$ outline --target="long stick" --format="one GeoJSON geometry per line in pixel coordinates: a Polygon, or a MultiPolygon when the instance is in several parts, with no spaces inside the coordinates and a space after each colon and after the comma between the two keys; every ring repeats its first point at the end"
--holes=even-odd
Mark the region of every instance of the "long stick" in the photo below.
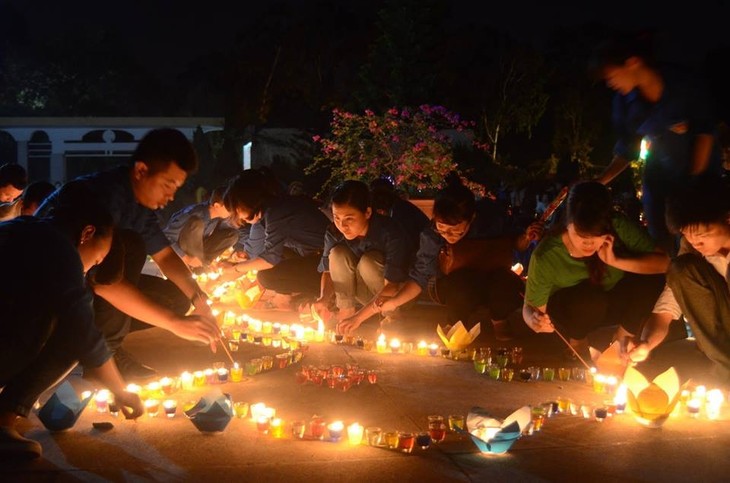
{"type": "Polygon", "coordinates": [[[220,342],[226,354],[230,360],[232,364],[235,364],[235,362],[227,347],[225,342],[219,334],[218,340],[220,341],[220,342]]]}
{"type": "MultiPolygon", "coordinates": [[[[591,368],[579,354],[570,344],[568,340],[559,332],[555,325],[551,323],[551,325],[554,331],[568,347],[574,354],[580,362],[584,365],[586,369],[591,370],[591,368]]],[[[547,315],[541,311],[536,307],[530,306],[532,310],[536,311],[540,315],[547,315]]],[[[521,293],[520,295],[524,298],[524,294],[521,293]]]]}

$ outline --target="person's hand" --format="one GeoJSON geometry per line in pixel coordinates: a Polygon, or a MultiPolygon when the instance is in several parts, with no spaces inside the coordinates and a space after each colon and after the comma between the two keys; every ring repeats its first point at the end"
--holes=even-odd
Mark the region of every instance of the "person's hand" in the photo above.
{"type": "Polygon", "coordinates": [[[220,284],[225,282],[232,281],[245,276],[246,272],[242,270],[240,271],[236,270],[236,264],[231,264],[227,262],[222,262],[220,266],[220,275],[216,282],[220,284]]]}
{"type": "Polygon", "coordinates": [[[529,242],[535,241],[541,239],[543,235],[545,230],[544,223],[539,221],[535,221],[528,226],[525,232],[525,234],[529,242]]]}
{"type": "Polygon", "coordinates": [[[636,363],[645,361],[648,357],[651,351],[647,343],[643,341],[637,341],[627,337],[624,341],[619,340],[619,352],[622,358],[629,362],[636,363]]]}
{"type": "Polygon", "coordinates": [[[171,330],[174,334],[183,339],[197,342],[201,342],[210,345],[213,351],[216,343],[220,337],[220,331],[214,318],[211,313],[211,316],[197,315],[192,315],[179,318],[173,321],[171,330]]]}
{"type": "Polygon", "coordinates": [[[322,321],[327,322],[333,316],[328,307],[330,305],[324,299],[320,298],[312,303],[312,309],[313,315],[320,318],[322,321]]]}
{"type": "Polygon", "coordinates": [[[346,335],[350,334],[356,330],[360,326],[362,322],[358,320],[354,317],[349,317],[337,323],[336,328],[336,333],[339,334],[346,335]]]}
{"type": "Polygon", "coordinates": [[[534,308],[530,308],[531,313],[529,318],[526,322],[528,326],[536,333],[549,333],[554,332],[554,328],[550,318],[548,314],[542,312],[534,308]]]}
{"type": "Polygon", "coordinates": [[[229,261],[235,263],[245,261],[249,259],[248,254],[244,251],[236,251],[229,257],[229,261]]]}
{"type": "Polygon", "coordinates": [[[607,235],[602,245],[598,248],[597,253],[600,259],[605,263],[610,266],[614,266],[616,262],[616,259],[613,248],[614,246],[614,235],[607,235]]]}
{"type": "Polygon", "coordinates": [[[144,414],[144,408],[141,400],[138,394],[133,393],[126,391],[121,391],[114,394],[115,403],[124,415],[126,419],[136,419],[144,414]]]}

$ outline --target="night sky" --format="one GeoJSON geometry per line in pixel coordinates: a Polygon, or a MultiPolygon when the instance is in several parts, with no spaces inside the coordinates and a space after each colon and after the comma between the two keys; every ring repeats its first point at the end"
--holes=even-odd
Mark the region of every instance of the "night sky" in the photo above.
{"type": "MultiPolygon", "coordinates": [[[[232,41],[247,19],[256,18],[269,0],[252,1],[128,0],[116,3],[82,0],[63,2],[55,0],[0,0],[0,3],[12,5],[28,19],[30,35],[35,37],[47,32],[69,31],[85,25],[114,29],[127,38],[130,50],[156,73],[163,76],[174,75],[184,70],[189,60],[212,50],[221,50],[232,41]]],[[[684,2],[679,9],[664,1],[558,2],[519,0],[515,1],[453,0],[454,21],[480,22],[506,31],[518,38],[531,41],[539,46],[553,30],[585,24],[597,23],[622,28],[654,30],[660,57],[687,63],[701,64],[707,51],[713,47],[730,45],[727,25],[730,20],[730,2],[719,0],[684,2]]],[[[315,3],[311,0],[286,0],[295,8],[307,8],[315,3]]],[[[373,1],[374,8],[383,2],[373,1]]]]}

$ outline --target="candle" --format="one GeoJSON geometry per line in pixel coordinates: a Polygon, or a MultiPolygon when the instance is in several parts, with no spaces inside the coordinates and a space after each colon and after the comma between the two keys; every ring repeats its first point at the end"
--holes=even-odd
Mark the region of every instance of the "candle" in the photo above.
{"type": "Polygon", "coordinates": [[[95,400],[96,408],[98,412],[104,412],[108,409],[109,391],[105,389],[101,389],[103,390],[98,391],[95,396],[95,400]]]}
{"type": "Polygon", "coordinates": [[[192,374],[186,371],[181,374],[180,378],[182,389],[182,390],[187,391],[192,390],[193,386],[194,379],[192,374]]]}
{"type": "Polygon", "coordinates": [[[217,375],[215,371],[211,368],[208,368],[203,371],[205,378],[206,383],[211,384],[215,384],[217,381],[217,375]]]}
{"type": "Polygon", "coordinates": [[[226,311],[223,320],[223,325],[225,326],[234,325],[235,323],[235,319],[236,317],[234,312],[230,311],[226,311]]]}
{"type": "Polygon", "coordinates": [[[160,381],[160,386],[163,392],[163,393],[168,395],[173,393],[175,388],[174,385],[174,380],[168,377],[163,377],[160,381]]]}
{"type": "Polygon", "coordinates": [[[434,357],[438,355],[438,345],[435,343],[433,343],[429,345],[429,347],[428,352],[430,356],[434,357]]]}
{"type": "Polygon", "coordinates": [[[273,332],[273,326],[272,322],[267,321],[262,323],[262,332],[265,334],[269,334],[273,332]]]}
{"type": "Polygon", "coordinates": [[[163,406],[165,413],[168,418],[174,418],[175,416],[176,411],[177,407],[177,401],[173,399],[168,399],[163,402],[163,406]]]}
{"type": "Polygon", "coordinates": [[[723,392],[719,389],[713,389],[707,392],[706,397],[707,402],[706,405],[706,411],[708,419],[714,420],[719,418],[721,406],[724,400],[723,392]]]}
{"type": "Polygon", "coordinates": [[[386,344],[385,335],[381,334],[378,338],[376,342],[376,349],[377,353],[381,353],[379,354],[385,353],[386,349],[386,344]]]}
{"type": "Polygon", "coordinates": [[[206,381],[206,377],[204,372],[202,371],[195,371],[193,374],[193,385],[196,387],[201,387],[205,385],[206,381]]]}
{"type": "Polygon", "coordinates": [[[593,386],[594,392],[598,393],[602,393],[605,391],[606,383],[606,376],[605,376],[601,374],[596,374],[593,378],[593,386]]]}
{"type": "Polygon", "coordinates": [[[242,381],[243,377],[243,369],[237,361],[231,368],[230,373],[230,378],[231,382],[237,383],[242,381]]]}
{"type": "Polygon", "coordinates": [[[126,388],[126,392],[134,393],[139,395],[141,391],[141,386],[140,386],[136,384],[128,384],[126,388]]]}
{"type": "Polygon", "coordinates": [[[696,418],[700,415],[699,414],[701,403],[700,399],[694,398],[687,402],[687,410],[691,418],[696,418]]]}
{"type": "Polygon", "coordinates": [[[292,423],[292,435],[294,438],[301,439],[304,437],[305,429],[306,425],[304,421],[296,421],[292,423]]]}
{"type": "Polygon", "coordinates": [[[275,438],[283,438],[283,431],[284,427],[283,422],[280,418],[273,418],[270,423],[270,429],[271,435],[275,438]]]}
{"type": "Polygon", "coordinates": [[[428,346],[426,342],[424,341],[420,341],[417,345],[417,355],[422,356],[424,356],[428,354],[428,346]]]}
{"type": "Polygon", "coordinates": [[[271,420],[267,417],[262,416],[257,419],[257,429],[260,433],[264,434],[268,434],[270,428],[271,420]]]}
{"type": "Polygon", "coordinates": [[[225,383],[228,381],[228,377],[229,371],[225,368],[220,368],[217,370],[218,382],[221,383],[225,383]]]}
{"type": "Polygon", "coordinates": [[[616,394],[615,393],[618,382],[616,377],[614,376],[608,376],[606,379],[605,392],[610,395],[616,394]]]}
{"type": "Polygon", "coordinates": [[[323,439],[324,434],[324,430],[326,426],[326,423],[323,417],[314,416],[310,421],[310,433],[314,439],[323,439]]]}
{"type": "Polygon", "coordinates": [[[254,422],[255,421],[261,417],[263,416],[263,411],[266,407],[264,403],[260,402],[261,403],[256,403],[251,405],[250,408],[250,412],[251,418],[254,422]]]}
{"type": "Polygon", "coordinates": [[[156,417],[159,411],[160,402],[156,399],[149,399],[144,402],[146,413],[151,417],[156,417]]]}
{"type": "Polygon", "coordinates": [[[342,436],[343,431],[344,429],[344,425],[342,421],[335,421],[326,426],[327,427],[329,434],[331,440],[335,442],[339,440],[342,436]]]}
{"type": "Polygon", "coordinates": [[[249,408],[249,404],[246,402],[242,402],[234,402],[233,407],[234,414],[237,418],[242,419],[246,418],[248,414],[249,408]]]}
{"type": "Polygon", "coordinates": [[[364,431],[364,427],[357,423],[353,423],[347,427],[348,442],[353,445],[357,445],[361,444],[363,436],[364,431]]]}
{"type": "Polygon", "coordinates": [[[393,354],[397,354],[400,350],[401,345],[400,340],[396,339],[391,339],[390,342],[390,350],[393,354]]]}
{"type": "Polygon", "coordinates": [[[616,406],[616,414],[621,414],[625,411],[627,400],[627,386],[624,384],[620,384],[617,389],[616,394],[614,398],[614,402],[616,406]]]}

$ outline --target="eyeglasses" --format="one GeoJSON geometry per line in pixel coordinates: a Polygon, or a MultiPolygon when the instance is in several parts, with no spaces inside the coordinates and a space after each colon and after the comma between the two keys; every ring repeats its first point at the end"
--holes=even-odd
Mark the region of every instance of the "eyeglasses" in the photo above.
{"type": "Polygon", "coordinates": [[[463,222],[456,225],[448,225],[434,221],[433,223],[433,227],[436,232],[437,233],[442,236],[458,238],[463,237],[469,230],[471,220],[469,221],[463,222]],[[439,225],[443,226],[447,226],[449,228],[439,228],[439,225]]]}

